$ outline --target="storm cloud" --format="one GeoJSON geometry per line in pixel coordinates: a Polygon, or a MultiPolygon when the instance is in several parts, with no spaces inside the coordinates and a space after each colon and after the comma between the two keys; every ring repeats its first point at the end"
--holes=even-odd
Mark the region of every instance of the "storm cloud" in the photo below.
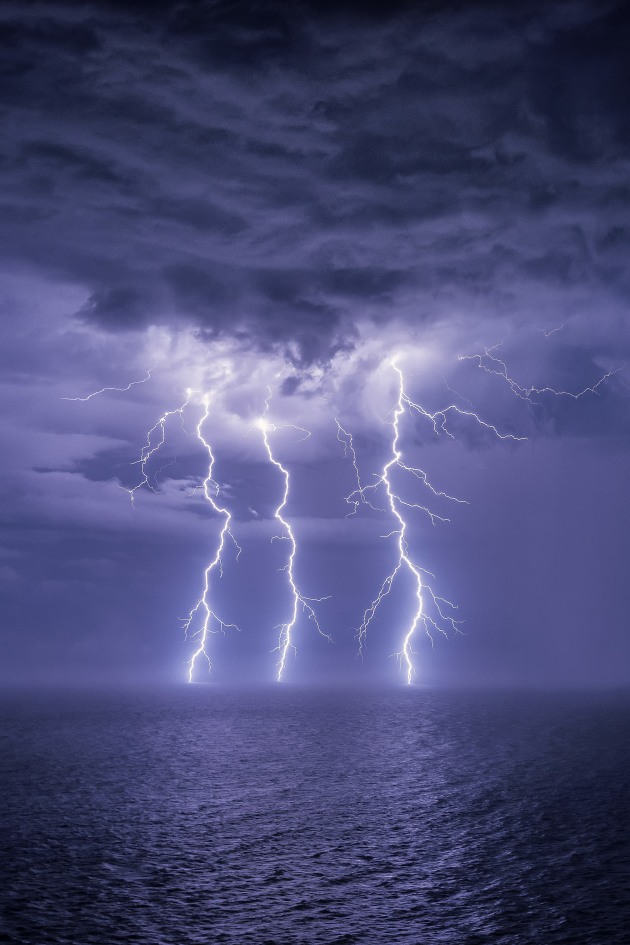
{"type": "MultiPolygon", "coordinates": [[[[630,10],[622,1],[380,3],[98,2],[4,3],[0,12],[2,99],[0,231],[2,237],[3,503],[0,582],[7,595],[9,676],[25,652],[39,667],[91,661],[109,632],[118,666],[130,657],[123,637],[135,634],[148,665],[165,667],[177,650],[153,576],[171,599],[192,597],[213,519],[200,501],[185,502],[203,475],[202,459],[184,429],[176,433],[140,515],[124,504],[145,432],[164,410],[181,404],[185,387],[233,377],[215,431],[238,520],[256,541],[263,539],[274,492],[249,433],[270,379],[282,374],[276,406],[283,421],[309,423],[311,443],[285,443],[298,470],[294,514],[301,519],[306,569],[333,588],[339,602],[332,623],[350,627],[372,590],[355,553],[340,563],[344,545],[377,547],[380,522],[368,519],[346,536],[342,488],[353,487],[327,412],[349,417],[366,468],[377,470],[388,446],[382,422],[391,406],[391,385],[365,392],[391,351],[420,352],[415,388],[434,410],[448,398],[477,407],[503,431],[528,437],[528,446],[499,452],[488,433],[461,422],[459,445],[439,451],[431,428],[407,431],[409,450],[427,453],[444,488],[476,497],[478,513],[465,511],[450,540],[421,529],[416,537],[453,587],[463,572],[463,598],[475,630],[439,672],[457,679],[493,676],[493,680],[532,678],[545,631],[555,675],[571,621],[583,628],[574,678],[583,680],[603,623],[614,628],[600,661],[602,681],[617,679],[630,645],[621,627],[629,600],[618,567],[628,554],[622,484],[630,465],[629,363],[630,133],[623,93],[629,85],[630,10]],[[459,358],[492,347],[521,385],[567,392],[523,402],[500,377],[459,358]],[[605,604],[591,623],[574,602],[576,548],[591,542],[578,584],[598,569],[605,604]],[[82,405],[60,399],[127,383],[154,370],[150,383],[82,405]],[[539,591],[504,640],[499,628],[522,601],[530,561],[539,591]],[[505,536],[497,537],[504,516],[492,498],[522,509],[505,536]],[[544,490],[565,473],[568,454],[573,470],[562,496],[544,490]],[[481,589],[500,574],[496,613],[481,589]],[[103,581],[121,589],[119,609],[106,601],[103,581]],[[571,396],[611,373],[605,384],[579,401],[571,396]],[[142,621],[148,611],[159,628],[156,642],[142,621]],[[580,508],[584,514],[579,541],[571,528],[580,508]],[[465,550],[485,546],[485,565],[465,550]]],[[[244,573],[266,600],[257,566],[245,553],[244,573]]],[[[385,551],[369,563],[377,581],[385,551]]],[[[592,587],[589,606],[597,614],[599,595],[592,587]]]]}
{"type": "Polygon", "coordinates": [[[325,360],[334,346],[352,339],[354,325],[363,318],[380,325],[400,319],[415,327],[454,314],[555,324],[592,308],[605,290],[608,311],[623,314],[628,293],[627,250],[628,241],[627,126],[619,93],[629,80],[625,46],[630,20],[624,4],[405,4],[387,15],[355,5],[252,4],[60,5],[4,5],[3,41],[5,120],[2,190],[7,260],[80,285],[87,298],[76,316],[113,332],[160,323],[193,325],[213,337],[240,331],[262,346],[298,343],[301,360],[325,360]]]}

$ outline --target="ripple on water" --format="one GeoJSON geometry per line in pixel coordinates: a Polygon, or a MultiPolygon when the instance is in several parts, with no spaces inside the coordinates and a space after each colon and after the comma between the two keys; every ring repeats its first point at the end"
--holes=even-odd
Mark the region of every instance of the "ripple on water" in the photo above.
{"type": "Polygon", "coordinates": [[[629,742],[630,700],[611,696],[447,694],[417,691],[331,692],[279,690],[239,693],[196,687],[160,693],[16,696],[2,700],[3,751],[0,761],[4,791],[0,844],[2,877],[0,941],[30,945],[249,943],[274,945],[352,943],[547,943],[622,945],[630,922],[629,742]]]}

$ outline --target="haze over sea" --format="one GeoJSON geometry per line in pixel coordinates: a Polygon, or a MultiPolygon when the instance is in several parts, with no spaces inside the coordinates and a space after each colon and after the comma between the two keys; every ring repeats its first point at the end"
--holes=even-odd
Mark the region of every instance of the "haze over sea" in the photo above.
{"type": "Polygon", "coordinates": [[[416,943],[546,943],[622,945],[630,927],[630,694],[464,693],[411,689],[340,690],[277,688],[238,691],[198,685],[167,690],[15,693],[2,695],[0,768],[3,788],[0,842],[2,942],[30,945],[249,943],[257,945],[416,943]]]}

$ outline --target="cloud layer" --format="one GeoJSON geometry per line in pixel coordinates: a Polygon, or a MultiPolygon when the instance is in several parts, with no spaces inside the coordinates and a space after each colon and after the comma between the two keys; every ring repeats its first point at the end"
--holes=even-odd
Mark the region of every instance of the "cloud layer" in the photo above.
{"type": "Polygon", "coordinates": [[[3,170],[4,215],[10,261],[79,285],[86,296],[75,315],[112,332],[159,324],[196,326],[207,338],[245,333],[255,347],[286,346],[301,361],[320,360],[353,341],[357,323],[388,324],[399,319],[412,328],[446,318],[517,320],[550,327],[606,305],[605,317],[623,317],[628,293],[628,132],[618,92],[627,82],[627,59],[621,37],[628,33],[628,15],[622,4],[410,5],[389,16],[361,15],[353,4],[337,10],[296,5],[203,3],[154,6],[53,4],[3,6],[6,120],[3,170]]]}

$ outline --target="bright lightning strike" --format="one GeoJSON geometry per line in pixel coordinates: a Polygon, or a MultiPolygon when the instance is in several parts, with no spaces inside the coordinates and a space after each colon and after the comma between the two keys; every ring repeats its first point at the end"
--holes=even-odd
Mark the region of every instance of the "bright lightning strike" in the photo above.
{"type": "MultiPolygon", "coordinates": [[[[281,527],[282,533],[273,537],[278,540],[285,540],[289,542],[289,553],[287,562],[283,569],[286,573],[292,600],[290,619],[279,626],[280,634],[277,649],[280,655],[277,666],[277,680],[281,682],[289,652],[297,650],[293,641],[293,632],[299,616],[300,608],[316,626],[318,632],[330,642],[331,638],[322,630],[312,604],[327,599],[326,597],[315,598],[303,596],[296,582],[294,567],[297,545],[291,524],[282,516],[288,501],[290,485],[289,471],[274,455],[268,434],[273,433],[280,428],[262,416],[257,424],[262,433],[263,442],[269,461],[282,475],[284,482],[284,488],[281,501],[274,512],[274,517],[281,527]]],[[[268,411],[271,397],[270,390],[266,402],[266,412],[268,411]]],[[[309,436],[309,432],[297,427],[292,427],[309,436]]]]}
{"type": "MultiPolygon", "coordinates": [[[[396,377],[397,392],[392,409],[383,421],[391,431],[387,461],[367,485],[363,480],[352,434],[335,418],[338,440],[354,471],[354,489],[346,498],[349,517],[356,515],[362,506],[388,516],[393,526],[384,539],[394,539],[397,559],[365,612],[357,632],[359,654],[363,653],[369,627],[385,597],[389,595],[400,571],[404,572],[413,589],[414,611],[402,635],[398,654],[408,685],[416,676],[414,641],[421,627],[432,642],[435,633],[457,632],[462,621],[455,619],[456,606],[432,590],[434,575],[415,561],[408,542],[411,510],[424,513],[433,525],[449,520],[439,512],[441,501],[465,504],[464,500],[435,487],[424,470],[405,461],[403,424],[422,417],[435,435],[455,439],[460,422],[472,422],[499,440],[522,441],[527,437],[502,432],[477,414],[473,403],[446,384],[448,390],[464,407],[451,402],[434,413],[408,395],[406,381],[396,356],[386,362],[396,377]],[[397,485],[411,479],[422,491],[422,501],[409,501],[397,485]]],[[[186,636],[194,641],[195,649],[188,663],[188,682],[196,677],[200,661],[212,668],[209,648],[211,635],[239,627],[224,621],[215,608],[214,594],[217,575],[222,578],[226,548],[232,544],[238,560],[241,549],[232,531],[232,515],[221,498],[221,487],[214,477],[215,455],[206,431],[210,415],[211,395],[188,389],[181,405],[165,411],[150,428],[135,464],[139,467],[139,480],[129,488],[119,483],[134,505],[137,491],[146,488],[158,493],[157,477],[174,459],[156,470],[156,455],[165,445],[173,417],[178,419],[187,435],[194,435],[184,426],[184,417],[202,405],[195,436],[208,458],[207,473],[198,486],[213,512],[223,520],[214,552],[204,571],[201,594],[183,621],[186,636]]],[[[279,532],[271,539],[288,542],[288,556],[284,568],[292,603],[285,622],[279,625],[277,680],[282,680],[291,650],[295,652],[295,630],[299,617],[305,613],[325,639],[332,639],[322,630],[313,605],[328,598],[304,596],[297,582],[294,570],[298,548],[293,527],[285,516],[290,492],[290,472],[274,453],[274,434],[287,426],[309,438],[311,432],[292,424],[274,424],[269,418],[272,391],[269,387],[263,416],[257,422],[269,463],[278,471],[284,484],[281,499],[273,514],[279,532]]],[[[604,374],[597,382],[579,391],[556,390],[550,387],[526,387],[515,380],[498,354],[499,344],[477,354],[460,356],[459,361],[471,361],[487,374],[501,377],[515,395],[533,406],[543,394],[578,399],[589,393],[597,395],[602,384],[623,369],[623,365],[604,374]]],[[[151,379],[152,368],[143,379],[132,381],[125,387],[106,387],[82,397],[67,397],[63,400],[85,402],[108,392],[124,392],[151,379]]],[[[226,383],[235,376],[227,366],[221,381],[226,383]]],[[[281,377],[290,367],[286,364],[275,378],[281,377]]],[[[560,328],[542,332],[547,338],[560,328]]]]}
{"type": "Polygon", "coordinates": [[[466,501],[435,488],[423,469],[409,465],[404,461],[400,441],[400,423],[405,414],[416,413],[431,423],[434,433],[455,437],[448,425],[452,415],[472,420],[501,439],[517,441],[525,438],[509,434],[503,434],[493,425],[483,420],[473,410],[466,410],[451,404],[433,413],[411,399],[406,392],[403,374],[394,357],[389,363],[398,378],[398,397],[392,412],[392,426],[391,457],[373,483],[366,486],[362,484],[352,437],[337,420],[337,437],[344,447],[344,455],[351,460],[358,487],[345,498],[353,508],[349,515],[355,515],[360,503],[376,508],[366,495],[384,486],[388,509],[394,521],[394,528],[384,538],[395,536],[398,555],[395,565],[383,582],[376,596],[365,611],[358,631],[359,651],[360,655],[366,642],[367,630],[384,598],[388,596],[399,572],[405,569],[412,579],[416,601],[416,609],[403,636],[399,657],[406,670],[407,683],[411,684],[416,674],[413,656],[412,642],[419,625],[423,625],[428,637],[432,640],[432,630],[445,634],[448,628],[457,632],[460,622],[453,617],[456,605],[435,593],[424,577],[431,573],[414,562],[410,554],[406,535],[408,525],[406,515],[406,509],[423,511],[433,524],[449,521],[425,504],[407,501],[394,489],[391,473],[397,469],[409,474],[422,483],[432,497],[462,504],[466,501]],[[435,618],[425,610],[425,597],[431,603],[435,612],[435,618]]]}
{"type": "Polygon", "coordinates": [[[184,621],[184,631],[188,634],[195,617],[199,614],[203,615],[201,625],[194,635],[198,637],[198,647],[190,659],[188,678],[189,682],[193,681],[196,664],[201,657],[205,658],[210,670],[212,665],[207,648],[208,640],[211,633],[228,629],[239,629],[237,625],[223,621],[210,604],[211,583],[214,572],[218,571],[219,576],[223,576],[223,555],[227,540],[231,540],[235,547],[237,560],[242,550],[231,529],[232,516],[228,509],[221,505],[219,501],[220,486],[213,477],[215,459],[211,444],[204,436],[203,428],[209,416],[210,399],[207,393],[203,399],[204,412],[196,427],[197,436],[208,453],[209,460],[208,471],[203,483],[203,489],[205,498],[216,513],[223,516],[224,520],[215,554],[204,573],[204,583],[202,593],[184,621]]]}
{"type": "MultiPolygon", "coordinates": [[[[215,459],[211,444],[204,435],[203,428],[209,416],[210,398],[206,393],[202,398],[203,412],[196,427],[196,435],[209,457],[208,470],[202,486],[205,499],[217,514],[223,516],[224,521],[214,556],[204,571],[204,582],[201,595],[183,622],[184,633],[198,638],[198,645],[189,662],[188,681],[192,682],[197,662],[203,656],[211,670],[212,665],[207,648],[209,635],[217,630],[238,629],[238,625],[222,621],[210,604],[211,583],[213,572],[218,571],[219,575],[223,576],[223,555],[227,540],[231,540],[235,546],[237,559],[242,551],[231,529],[232,518],[229,510],[221,505],[218,500],[220,488],[213,476],[215,459]],[[200,627],[192,633],[191,628],[198,614],[202,617],[200,627]]],[[[135,501],[135,493],[144,486],[157,493],[149,475],[149,463],[165,443],[167,422],[171,417],[178,416],[183,427],[184,421],[184,412],[190,404],[194,391],[189,388],[186,392],[186,398],[180,406],[164,412],[147,433],[146,442],[141,451],[140,458],[134,462],[141,467],[141,480],[133,487],[120,487],[129,494],[133,505],[135,501]]]]}

